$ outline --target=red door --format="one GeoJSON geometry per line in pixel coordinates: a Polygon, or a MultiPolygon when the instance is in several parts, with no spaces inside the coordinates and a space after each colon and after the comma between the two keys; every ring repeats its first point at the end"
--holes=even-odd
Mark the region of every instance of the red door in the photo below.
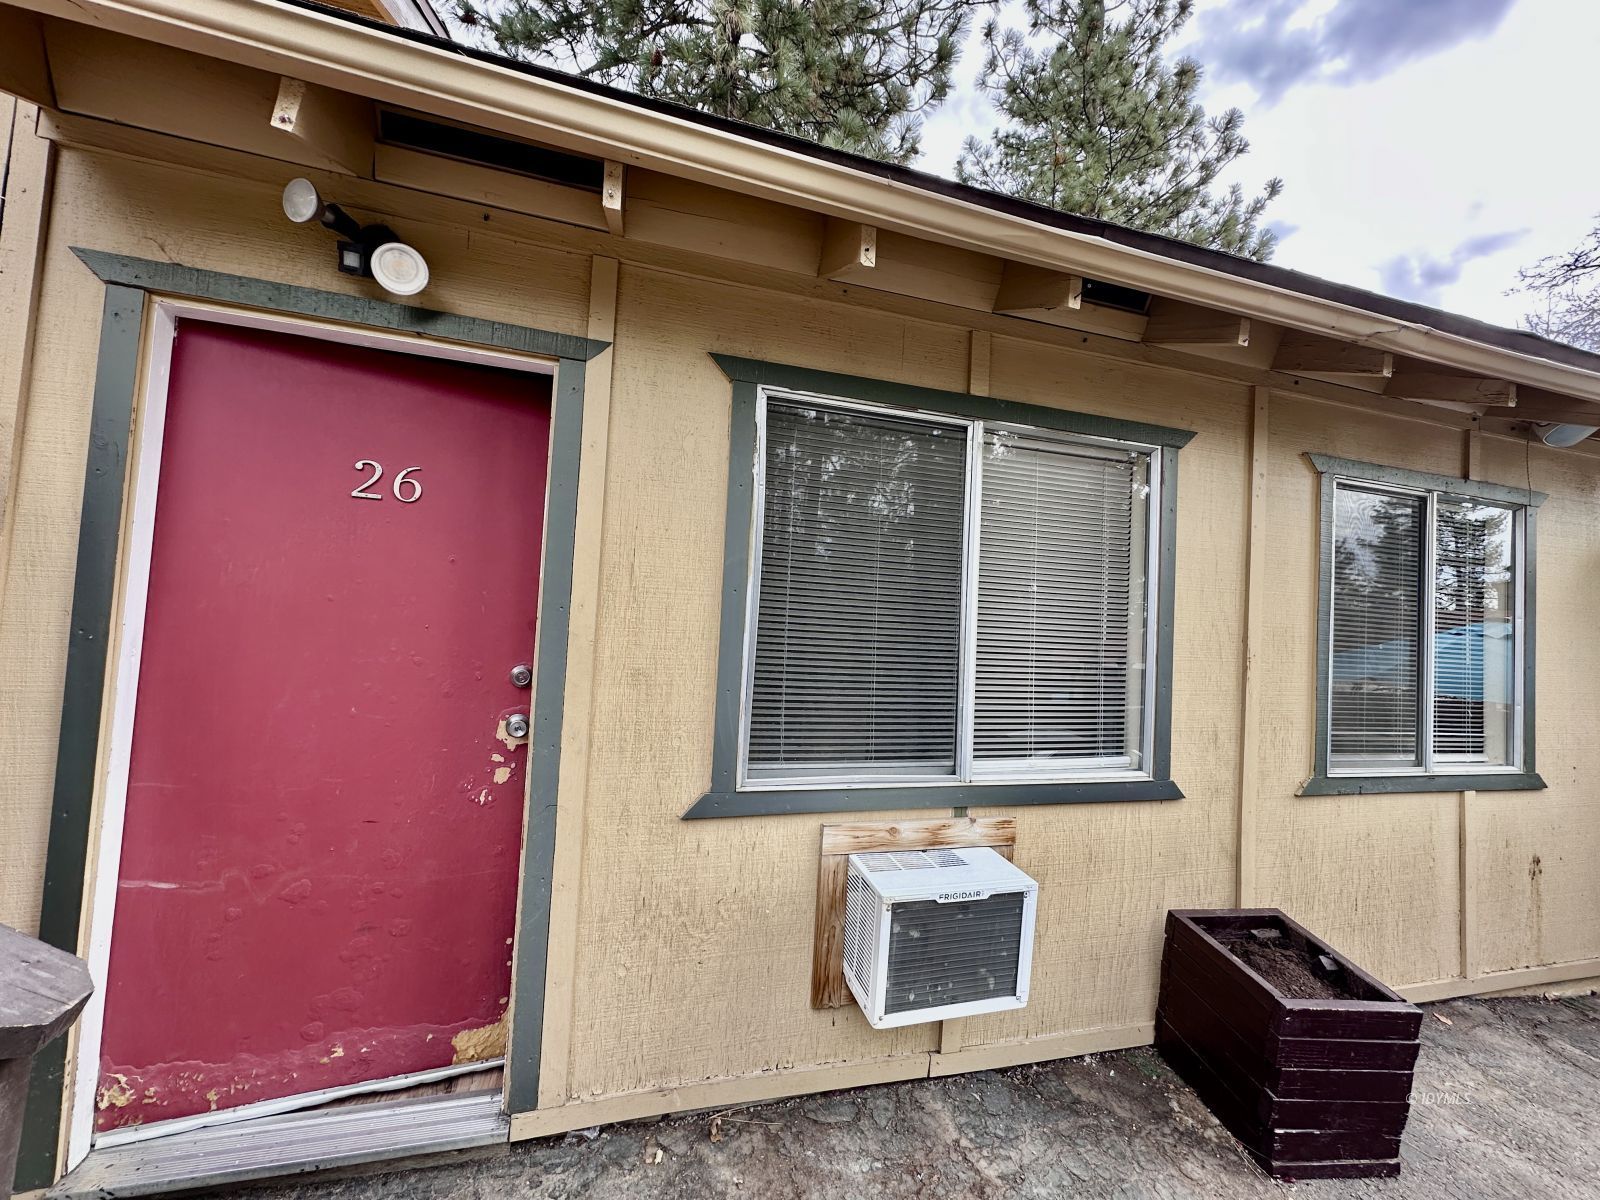
{"type": "Polygon", "coordinates": [[[96,1102],[98,1129],[139,1124],[502,1054],[528,751],[504,727],[529,701],[510,673],[532,659],[549,429],[549,378],[185,320],[173,350],[96,1102]]]}

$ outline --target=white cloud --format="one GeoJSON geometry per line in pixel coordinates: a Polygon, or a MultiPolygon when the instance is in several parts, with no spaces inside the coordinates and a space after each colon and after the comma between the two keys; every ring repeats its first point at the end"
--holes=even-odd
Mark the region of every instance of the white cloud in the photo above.
{"type": "Polygon", "coordinates": [[[1513,326],[1527,308],[1526,298],[1506,295],[1521,265],[1579,242],[1600,206],[1600,156],[1593,155],[1593,48],[1600,43],[1600,7],[1578,0],[1519,0],[1493,34],[1407,63],[1382,78],[1342,84],[1318,82],[1295,87],[1273,108],[1260,108],[1249,85],[1208,79],[1202,99],[1209,111],[1241,106],[1252,150],[1225,175],[1251,189],[1273,174],[1283,176],[1286,190],[1269,211],[1271,219],[1298,227],[1274,259],[1275,263],[1382,292],[1407,280],[1393,264],[1401,258],[1416,266],[1423,290],[1412,294],[1441,308],[1513,326]],[[1482,240],[1509,230],[1526,231],[1520,239],[1482,240]],[[1458,249],[1471,243],[1478,249],[1454,264],[1458,249]],[[1455,265],[1443,273],[1429,267],[1436,263],[1455,265]]]}
{"type": "Polygon", "coordinates": [[[1494,31],[1515,0],[1339,0],[1315,13],[1301,0],[1230,0],[1210,6],[1196,17],[1191,51],[1220,81],[1247,81],[1266,104],[1276,103],[1291,88],[1309,82],[1355,83],[1382,78],[1409,62],[1494,31]]]}
{"type": "Polygon", "coordinates": [[[1380,264],[1379,271],[1382,290],[1392,296],[1438,306],[1447,287],[1459,282],[1465,269],[1478,259],[1492,256],[1519,244],[1529,232],[1526,228],[1468,237],[1442,256],[1426,253],[1398,254],[1380,264]]]}

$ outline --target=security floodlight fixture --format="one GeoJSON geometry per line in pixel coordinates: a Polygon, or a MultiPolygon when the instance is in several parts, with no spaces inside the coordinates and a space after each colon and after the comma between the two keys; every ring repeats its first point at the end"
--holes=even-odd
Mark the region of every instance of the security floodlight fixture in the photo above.
{"type": "Polygon", "coordinates": [[[415,295],[427,286],[430,276],[426,261],[416,249],[400,241],[392,229],[382,224],[362,225],[334,203],[326,202],[309,179],[295,178],[287,184],[281,197],[284,215],[295,224],[318,223],[339,235],[336,265],[341,273],[373,279],[389,293],[402,296],[415,295]]]}
{"type": "Polygon", "coordinates": [[[302,177],[293,179],[285,186],[282,197],[283,212],[290,221],[297,224],[306,224],[321,217],[324,209],[324,204],[314,184],[302,177]]]}
{"type": "Polygon", "coordinates": [[[1534,433],[1549,447],[1564,448],[1576,445],[1597,432],[1597,427],[1570,423],[1536,422],[1532,425],[1534,433]]]}
{"type": "Polygon", "coordinates": [[[348,239],[360,240],[363,227],[336,204],[325,201],[310,180],[301,177],[292,180],[285,186],[282,196],[282,207],[286,217],[295,224],[308,224],[314,221],[348,239]]]}
{"type": "Polygon", "coordinates": [[[429,269],[422,255],[412,247],[402,242],[390,241],[377,246],[370,255],[369,266],[373,278],[388,292],[404,296],[414,295],[424,289],[429,281],[429,269]]]}
{"type": "Polygon", "coordinates": [[[337,245],[338,268],[341,273],[364,277],[368,274],[366,256],[363,248],[359,243],[341,240],[337,245]]]}

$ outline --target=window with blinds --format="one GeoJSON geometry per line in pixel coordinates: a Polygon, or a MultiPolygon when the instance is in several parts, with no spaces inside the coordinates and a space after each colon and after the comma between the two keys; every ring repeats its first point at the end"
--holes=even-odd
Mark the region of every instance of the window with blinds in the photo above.
{"type": "Polygon", "coordinates": [[[956,765],[967,445],[967,428],[815,406],[772,402],[767,405],[759,588],[747,750],[749,775],[951,775],[956,765]]]}
{"type": "Polygon", "coordinates": [[[1517,632],[1516,509],[1438,492],[1405,492],[1339,480],[1334,493],[1332,564],[1333,577],[1329,688],[1329,765],[1332,770],[1429,771],[1444,765],[1512,766],[1515,762],[1517,632]]]}
{"type": "Polygon", "coordinates": [[[1515,634],[1513,614],[1515,588],[1512,532],[1513,515],[1508,509],[1461,498],[1441,497],[1437,505],[1434,578],[1434,695],[1431,728],[1435,757],[1503,764],[1511,762],[1515,634]]]}
{"type": "Polygon", "coordinates": [[[1419,765],[1421,745],[1419,730],[1421,695],[1419,680],[1422,646],[1423,533],[1427,522],[1422,498],[1339,487],[1334,518],[1334,588],[1333,647],[1330,676],[1331,758],[1351,764],[1419,765]]]}
{"type": "Polygon", "coordinates": [[[1141,454],[1040,439],[1009,431],[995,431],[984,437],[978,567],[973,754],[976,767],[1049,765],[1064,761],[1125,767],[1138,766],[1144,666],[1144,553],[1149,461],[1141,454]]]}
{"type": "Polygon", "coordinates": [[[1145,449],[1011,427],[767,393],[762,400],[759,517],[747,666],[744,780],[754,786],[776,783],[951,781],[1096,771],[1137,775],[1145,763],[1152,454],[1145,449]]]}

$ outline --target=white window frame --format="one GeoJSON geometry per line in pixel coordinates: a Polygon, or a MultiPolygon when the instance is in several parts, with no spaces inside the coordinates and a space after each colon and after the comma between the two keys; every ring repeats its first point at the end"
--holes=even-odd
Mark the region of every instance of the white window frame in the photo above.
{"type": "MultiPolygon", "coordinates": [[[[1524,774],[1526,685],[1525,654],[1527,611],[1527,506],[1440,487],[1416,487],[1378,481],[1351,474],[1333,474],[1331,499],[1336,512],[1340,489],[1421,498],[1425,501],[1421,554],[1422,595],[1418,661],[1419,764],[1387,765],[1372,761],[1339,763],[1333,753],[1333,693],[1331,671],[1338,618],[1337,581],[1329,581],[1330,602],[1323,651],[1330,665],[1321,729],[1328,777],[1430,777],[1465,773],[1519,775],[1524,774]],[[1433,721],[1435,698],[1437,510],[1441,499],[1502,508],[1512,515],[1512,553],[1514,584],[1513,649],[1510,673],[1513,695],[1508,762],[1492,763],[1486,755],[1435,754],[1433,721]]],[[[1331,513],[1326,537],[1337,537],[1331,513]]]]}
{"type": "Polygon", "coordinates": [[[1012,783],[1084,783],[1152,780],[1156,725],[1157,656],[1160,650],[1159,605],[1163,532],[1162,446],[1147,443],[1068,432],[1006,421],[993,421],[918,408],[882,404],[809,391],[764,385],[757,388],[750,556],[747,571],[737,757],[737,789],[742,792],[832,791],[890,786],[930,788],[1012,783]],[[957,705],[957,740],[954,772],[934,774],[897,771],[819,773],[817,769],[751,778],[748,759],[759,605],[766,486],[767,418],[769,400],[907,419],[967,430],[967,452],[964,488],[961,637],[957,705]],[[1021,434],[1044,441],[1144,454],[1148,469],[1144,558],[1144,677],[1141,701],[1140,768],[1131,766],[1131,758],[1090,760],[1072,768],[1055,759],[1022,764],[975,765],[973,751],[979,549],[980,544],[983,450],[986,433],[993,428],[1021,434]]]}

